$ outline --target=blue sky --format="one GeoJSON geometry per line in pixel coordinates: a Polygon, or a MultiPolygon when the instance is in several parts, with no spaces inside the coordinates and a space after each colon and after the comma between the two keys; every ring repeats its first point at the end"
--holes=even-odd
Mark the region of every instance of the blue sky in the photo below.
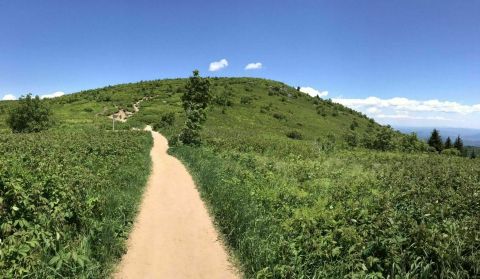
{"type": "Polygon", "coordinates": [[[187,77],[195,67],[204,75],[263,77],[282,81],[293,86],[310,87],[309,94],[319,93],[336,101],[365,112],[379,121],[396,125],[469,127],[480,128],[480,7],[480,1],[292,1],[288,0],[202,1],[132,1],[90,0],[76,1],[58,0],[30,1],[18,0],[12,1],[0,0],[0,99],[29,93],[42,95],[63,92],[69,93],[112,84],[170,77],[187,77]]]}

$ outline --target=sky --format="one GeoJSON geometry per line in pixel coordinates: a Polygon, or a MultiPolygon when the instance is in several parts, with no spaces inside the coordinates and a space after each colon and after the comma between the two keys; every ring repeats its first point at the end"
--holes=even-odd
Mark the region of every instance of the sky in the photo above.
{"type": "Polygon", "coordinates": [[[0,99],[13,99],[27,93],[50,97],[121,83],[155,79],[190,76],[192,69],[199,69],[204,76],[250,76],[278,80],[293,86],[300,86],[306,93],[328,98],[363,112],[382,123],[397,126],[426,126],[480,128],[480,1],[404,0],[375,1],[241,0],[177,1],[129,0],[86,0],[78,1],[56,0],[0,0],[0,99]]]}

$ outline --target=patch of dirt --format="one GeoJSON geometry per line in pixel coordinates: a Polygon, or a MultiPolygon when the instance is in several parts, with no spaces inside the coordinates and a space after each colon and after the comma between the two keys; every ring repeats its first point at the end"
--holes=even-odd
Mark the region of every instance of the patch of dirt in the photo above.
{"type": "Polygon", "coordinates": [[[115,113],[111,114],[113,115],[107,116],[111,119],[115,119],[115,121],[123,122],[123,123],[127,121],[129,117],[130,117],[139,112],[141,103],[144,101],[152,99],[151,97],[144,97],[133,104],[133,112],[123,109],[121,109],[115,113]]]}

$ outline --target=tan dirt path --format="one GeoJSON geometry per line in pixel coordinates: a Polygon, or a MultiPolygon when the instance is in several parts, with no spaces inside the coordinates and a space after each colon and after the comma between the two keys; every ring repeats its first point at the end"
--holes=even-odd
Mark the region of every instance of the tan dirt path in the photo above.
{"type": "MultiPolygon", "coordinates": [[[[220,241],[211,219],[191,177],[181,162],[175,158],[167,154],[168,142],[163,136],[156,132],[152,132],[154,145],[151,151],[152,165],[152,172],[149,178],[137,218],[127,244],[128,249],[116,271],[113,278],[173,278],[177,279],[188,278],[203,278],[216,279],[240,278],[237,271],[228,260],[228,255],[220,241]]],[[[152,127],[147,127],[149,131],[152,127]]]]}

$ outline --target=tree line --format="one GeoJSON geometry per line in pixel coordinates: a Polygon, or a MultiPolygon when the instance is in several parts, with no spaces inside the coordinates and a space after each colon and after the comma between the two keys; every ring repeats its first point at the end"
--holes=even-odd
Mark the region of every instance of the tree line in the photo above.
{"type": "Polygon", "coordinates": [[[469,155],[464,145],[463,139],[459,135],[452,143],[452,140],[449,136],[444,142],[438,129],[433,129],[433,130],[427,142],[433,151],[444,154],[458,155],[466,157],[468,156],[472,158],[476,158],[475,149],[469,155]]]}

